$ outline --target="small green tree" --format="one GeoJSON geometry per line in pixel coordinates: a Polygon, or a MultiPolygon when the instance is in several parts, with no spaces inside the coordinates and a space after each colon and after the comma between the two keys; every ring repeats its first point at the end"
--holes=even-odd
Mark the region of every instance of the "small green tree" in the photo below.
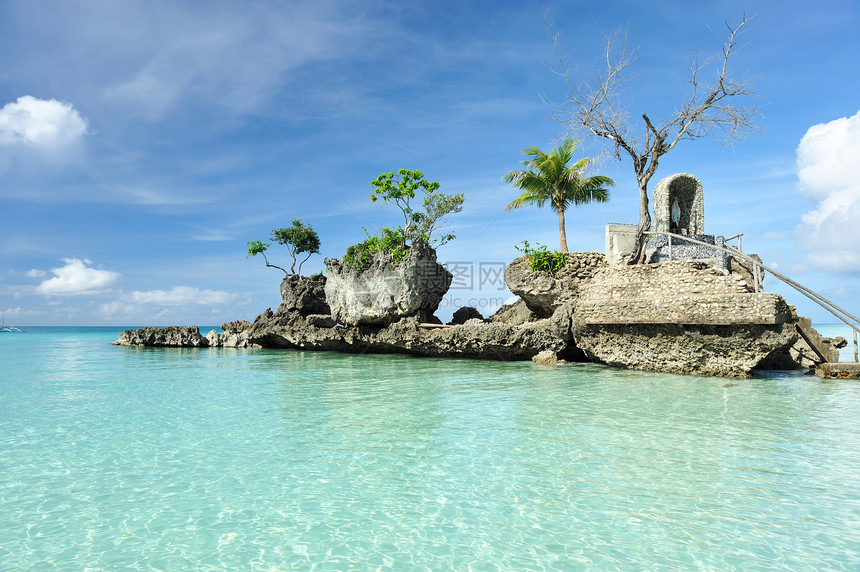
{"type": "Polygon", "coordinates": [[[371,184],[374,190],[371,194],[371,200],[375,202],[380,199],[386,203],[391,203],[401,210],[404,218],[403,236],[410,245],[425,244],[442,245],[456,237],[452,232],[433,238],[434,233],[444,226],[442,219],[447,215],[461,212],[464,199],[462,192],[453,195],[437,192],[440,186],[439,182],[428,182],[421,171],[401,169],[396,172],[381,173],[371,184]],[[419,189],[425,193],[422,203],[423,210],[416,210],[412,204],[419,189]]]}
{"type": "Polygon", "coordinates": [[[263,243],[260,239],[247,242],[249,248],[246,258],[262,254],[267,267],[277,268],[281,270],[288,276],[296,273],[296,263],[300,254],[307,253],[306,257],[298,263],[298,272],[300,276],[303,263],[309,259],[311,255],[319,253],[320,241],[318,235],[310,224],[304,224],[301,219],[293,219],[291,227],[285,227],[273,230],[270,237],[271,240],[288,247],[292,261],[289,272],[285,269],[279,266],[271,264],[268,260],[265,253],[271,243],[263,243]]]}
{"type": "Polygon", "coordinates": [[[524,192],[506,206],[506,211],[520,208],[529,205],[541,207],[548,202],[551,209],[557,213],[561,252],[568,253],[565,223],[565,212],[571,204],[578,205],[593,202],[607,202],[609,197],[608,187],[614,186],[614,180],[605,176],[584,177],[583,172],[592,159],[586,157],[571,165],[567,165],[572,159],[574,150],[578,143],[574,138],[564,139],[551,153],[546,153],[534,146],[525,147],[523,153],[531,158],[522,161],[527,170],[510,171],[504,176],[504,180],[524,192]]]}

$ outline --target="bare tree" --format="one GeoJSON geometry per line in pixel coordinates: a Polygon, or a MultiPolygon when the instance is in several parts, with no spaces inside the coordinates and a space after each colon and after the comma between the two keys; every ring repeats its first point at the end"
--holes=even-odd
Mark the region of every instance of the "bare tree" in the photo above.
{"type": "Polygon", "coordinates": [[[751,101],[753,78],[732,75],[729,65],[730,58],[739,48],[737,40],[745,25],[755,18],[744,15],[740,23],[726,22],[728,37],[720,55],[701,59],[698,54],[691,58],[684,99],[668,118],[652,120],[646,113],[641,114],[642,122],[637,134],[628,118],[626,106],[621,101],[625,73],[636,60],[635,51],[628,47],[626,32],[619,49],[615,37],[605,37],[605,68],[596,72],[591,81],[576,81],[559,52],[557,35],[549,34],[560,66],[556,71],[567,82],[568,92],[565,107],[553,117],[566,124],[572,130],[605,139],[614,147],[614,154],[619,159],[626,155],[631,158],[639,189],[640,213],[637,231],[637,246],[627,263],[642,263],[646,232],[651,228],[651,217],[649,212],[648,183],[657,170],[660,158],[674,148],[681,140],[716,136],[725,143],[745,139],[747,134],[760,132],[754,120],[758,114],[758,105],[751,101]],[[714,69],[713,78],[709,81],[702,75],[714,69]]]}

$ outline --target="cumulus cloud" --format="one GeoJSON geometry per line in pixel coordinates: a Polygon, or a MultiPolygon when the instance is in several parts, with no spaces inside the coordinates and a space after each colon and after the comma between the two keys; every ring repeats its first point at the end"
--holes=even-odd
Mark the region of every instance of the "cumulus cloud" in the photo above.
{"type": "Polygon", "coordinates": [[[27,271],[26,275],[31,278],[41,278],[45,276],[47,274],[42,270],[36,269],[32,269],[28,271],[27,271]]]}
{"type": "Polygon", "coordinates": [[[797,150],[798,189],[806,196],[816,201],[816,207],[802,216],[802,223],[797,227],[798,238],[804,248],[810,251],[807,262],[820,269],[838,271],[860,271],[860,254],[854,239],[857,235],[857,222],[860,217],[860,133],[860,112],[851,117],[843,117],[830,122],[811,126],[802,138],[797,150]]]}
{"type": "Polygon", "coordinates": [[[45,148],[63,147],[79,139],[87,130],[87,122],[72,105],[52,99],[42,100],[29,95],[18,97],[16,102],[8,103],[0,109],[0,144],[11,145],[22,145],[45,148]]]}
{"type": "Polygon", "coordinates": [[[116,272],[91,268],[92,261],[73,258],[62,259],[66,266],[50,269],[54,276],[42,282],[36,287],[35,292],[47,296],[64,296],[87,295],[98,293],[107,289],[118,281],[122,275],[116,272]]]}

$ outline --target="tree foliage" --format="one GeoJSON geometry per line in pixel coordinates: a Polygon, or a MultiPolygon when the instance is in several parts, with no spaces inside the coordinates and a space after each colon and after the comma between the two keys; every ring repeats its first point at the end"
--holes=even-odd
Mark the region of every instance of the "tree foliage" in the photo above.
{"type": "Polygon", "coordinates": [[[272,243],[265,243],[259,240],[248,241],[248,253],[246,257],[255,256],[260,253],[264,258],[267,267],[280,269],[288,276],[296,273],[296,263],[298,262],[298,274],[301,274],[301,266],[308,260],[312,254],[319,254],[320,240],[318,235],[311,225],[303,223],[301,219],[293,219],[292,226],[272,230],[270,240],[287,247],[292,261],[289,271],[279,266],[269,263],[265,253],[272,243]],[[302,260],[298,261],[300,255],[306,253],[306,257],[302,260]]]}
{"type": "Polygon", "coordinates": [[[371,235],[364,229],[367,236],[366,240],[358,244],[348,247],[346,254],[343,259],[345,265],[357,273],[363,272],[371,266],[375,253],[386,253],[391,255],[395,264],[403,260],[409,248],[405,244],[405,233],[400,225],[396,229],[383,228],[378,235],[371,235]]]}
{"type": "Polygon", "coordinates": [[[422,172],[415,170],[400,169],[396,172],[381,173],[371,184],[372,188],[371,199],[374,202],[381,199],[384,203],[395,205],[402,213],[404,222],[402,227],[405,245],[429,244],[433,246],[443,245],[456,237],[452,232],[440,236],[433,235],[444,226],[442,219],[447,216],[461,211],[465,199],[462,193],[452,195],[439,192],[440,183],[426,181],[422,172]],[[413,203],[419,190],[425,195],[418,199],[423,207],[419,210],[413,203]]]}
{"type": "Polygon", "coordinates": [[[648,184],[658,168],[660,158],[671,150],[682,140],[693,140],[705,137],[717,137],[725,143],[743,139],[749,134],[760,131],[755,122],[759,107],[751,100],[753,79],[744,75],[736,75],[730,67],[730,61],[739,48],[738,39],[744,28],[755,16],[748,18],[744,15],[739,23],[726,21],[727,38],[720,55],[702,58],[697,54],[691,58],[685,83],[686,93],[671,113],[661,119],[641,113],[642,124],[635,128],[630,122],[627,107],[622,97],[628,68],[636,61],[635,52],[628,47],[626,34],[619,45],[614,37],[605,38],[605,65],[589,80],[578,80],[573,77],[558,49],[558,36],[550,35],[560,66],[557,72],[566,81],[568,92],[565,107],[554,117],[572,130],[601,138],[612,145],[617,158],[629,157],[632,161],[640,196],[640,213],[637,236],[639,245],[628,262],[641,262],[645,236],[651,225],[648,195],[648,184]]]}
{"type": "Polygon", "coordinates": [[[578,144],[577,139],[567,138],[548,154],[534,146],[525,147],[524,154],[530,158],[522,161],[527,169],[511,171],[504,176],[505,181],[522,190],[522,194],[506,206],[504,210],[511,210],[533,205],[542,208],[547,202],[553,211],[557,213],[559,221],[559,235],[561,252],[568,253],[565,223],[565,212],[571,204],[578,205],[594,202],[607,202],[609,197],[608,187],[614,186],[613,178],[597,175],[586,178],[583,173],[592,160],[588,157],[581,159],[572,165],[568,165],[573,158],[573,151],[578,144]]]}

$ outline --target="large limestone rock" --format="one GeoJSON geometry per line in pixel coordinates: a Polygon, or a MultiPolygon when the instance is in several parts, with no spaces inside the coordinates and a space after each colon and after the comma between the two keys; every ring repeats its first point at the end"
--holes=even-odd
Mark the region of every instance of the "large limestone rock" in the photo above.
{"type": "Polygon", "coordinates": [[[702,261],[684,261],[657,265],[615,266],[599,270],[583,289],[574,316],[573,334],[576,345],[592,359],[615,366],[654,371],[742,377],[749,376],[753,369],[791,346],[798,338],[789,306],[775,293],[751,293],[743,277],[727,274],[702,261]]]}
{"type": "Polygon", "coordinates": [[[325,286],[327,281],[326,277],[321,275],[306,277],[293,274],[286,277],[282,282],[280,288],[283,309],[298,311],[301,315],[322,314],[330,314],[331,310],[326,300],[325,286]]]}
{"type": "Polygon", "coordinates": [[[295,311],[264,312],[246,329],[239,333],[227,332],[217,334],[213,331],[208,335],[210,347],[259,347],[338,351],[352,353],[397,353],[433,357],[455,357],[497,360],[527,360],[543,351],[558,355],[574,355],[575,351],[571,346],[571,309],[567,306],[560,308],[551,318],[515,325],[498,322],[489,324],[475,318],[457,326],[429,328],[419,322],[417,317],[407,317],[383,327],[368,325],[337,327],[330,316],[315,315],[303,316],[295,311]]]}
{"type": "Polygon", "coordinates": [[[327,275],[325,294],[333,319],[338,323],[349,326],[366,324],[385,325],[406,317],[416,317],[421,321],[428,321],[437,308],[454,277],[443,266],[437,263],[435,250],[428,248],[412,248],[401,262],[396,263],[390,256],[379,256],[374,259],[370,268],[359,274],[347,267],[339,259],[326,259],[327,275]]]}
{"type": "Polygon", "coordinates": [[[552,275],[542,271],[533,271],[529,266],[529,259],[525,256],[517,258],[507,266],[505,273],[505,281],[509,289],[523,300],[529,309],[538,317],[549,317],[560,307],[567,303],[574,303],[578,297],[580,285],[591,277],[597,269],[606,266],[604,254],[596,252],[578,252],[568,254],[568,263],[552,275]]]}
{"type": "Polygon", "coordinates": [[[617,367],[659,372],[732,377],[749,377],[754,369],[773,355],[792,345],[798,336],[791,324],[719,326],[671,324],[605,324],[601,325],[578,325],[574,331],[577,346],[593,360],[617,367]]]}

